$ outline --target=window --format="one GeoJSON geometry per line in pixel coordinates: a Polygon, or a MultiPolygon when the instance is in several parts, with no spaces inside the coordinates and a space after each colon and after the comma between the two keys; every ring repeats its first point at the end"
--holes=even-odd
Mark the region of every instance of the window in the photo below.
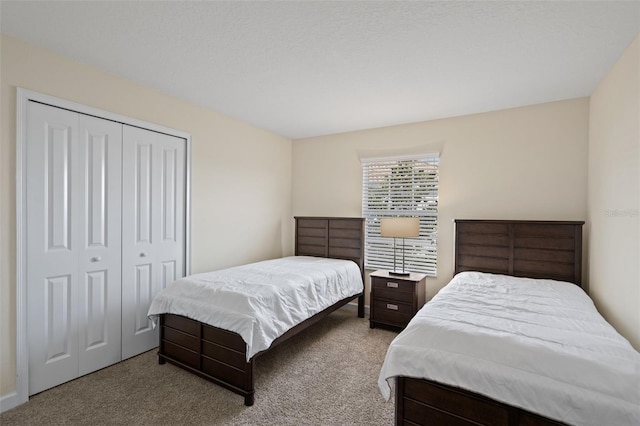
{"type": "MultiPolygon", "coordinates": [[[[429,276],[436,276],[437,252],[436,248],[437,234],[438,180],[439,154],[429,154],[420,156],[386,158],[382,159],[363,159],[363,193],[362,208],[365,221],[365,267],[369,269],[393,269],[393,238],[380,237],[380,219],[384,217],[418,217],[420,221],[420,237],[404,239],[405,249],[405,270],[425,273],[429,276]]],[[[402,241],[398,240],[398,251],[399,253],[402,241]]]]}

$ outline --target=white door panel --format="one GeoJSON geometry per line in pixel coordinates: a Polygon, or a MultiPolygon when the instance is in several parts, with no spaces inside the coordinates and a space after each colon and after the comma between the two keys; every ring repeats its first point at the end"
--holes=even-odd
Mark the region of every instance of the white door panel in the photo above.
{"type": "Polygon", "coordinates": [[[46,364],[50,364],[67,358],[74,357],[75,348],[70,348],[70,344],[69,337],[73,334],[72,325],[72,279],[70,275],[66,275],[55,277],[48,277],[43,290],[45,303],[43,313],[45,328],[46,354],[44,359],[46,364]]]}
{"type": "Polygon", "coordinates": [[[175,280],[184,276],[185,272],[184,258],[185,254],[185,185],[186,141],[182,139],[161,134],[162,138],[162,158],[161,181],[160,185],[162,197],[160,204],[161,226],[161,238],[158,245],[159,277],[160,289],[164,289],[169,284],[175,280]]]}
{"type": "Polygon", "coordinates": [[[177,279],[183,277],[184,273],[179,276],[175,275],[178,273],[177,265],[181,264],[176,260],[166,261],[162,262],[161,281],[161,289],[167,288],[167,285],[171,283],[177,279]]]}
{"type": "Polygon", "coordinates": [[[87,351],[94,350],[105,346],[111,340],[109,336],[109,303],[108,280],[108,270],[100,270],[86,273],[84,285],[86,293],[84,299],[83,313],[85,317],[86,325],[84,332],[84,341],[81,346],[87,351]]]}
{"type": "Polygon", "coordinates": [[[184,276],[184,257],[185,163],[186,141],[180,138],[125,125],[123,129],[123,212],[122,235],[122,359],[128,358],[158,346],[158,336],[147,316],[151,300],[169,281],[184,276]]]}
{"type": "Polygon", "coordinates": [[[124,125],[123,134],[123,181],[128,184],[123,185],[122,262],[122,358],[125,359],[150,349],[157,345],[158,336],[146,314],[151,298],[155,293],[153,286],[156,281],[154,277],[155,249],[154,244],[154,227],[158,222],[158,209],[152,204],[158,191],[152,191],[153,182],[157,181],[158,167],[153,167],[158,146],[155,142],[156,133],[124,125]]]}
{"type": "Polygon", "coordinates": [[[81,160],[80,179],[82,183],[81,201],[82,225],[79,232],[82,245],[80,253],[79,318],[79,374],[82,375],[121,361],[121,201],[122,125],[114,122],[84,115],[79,115],[79,155],[81,160]]]}
{"type": "Polygon", "coordinates": [[[74,225],[77,215],[77,199],[79,182],[72,167],[77,163],[77,114],[30,102],[28,106],[27,141],[27,257],[27,295],[29,362],[29,394],[35,393],[77,377],[78,360],[77,311],[78,255],[75,250],[79,241],[79,235],[74,225]]]}
{"type": "Polygon", "coordinates": [[[120,291],[121,269],[121,160],[122,124],[92,117],[45,105],[30,102],[28,106],[27,141],[27,251],[29,371],[29,393],[33,394],[119,361],[121,353],[120,291]]]}

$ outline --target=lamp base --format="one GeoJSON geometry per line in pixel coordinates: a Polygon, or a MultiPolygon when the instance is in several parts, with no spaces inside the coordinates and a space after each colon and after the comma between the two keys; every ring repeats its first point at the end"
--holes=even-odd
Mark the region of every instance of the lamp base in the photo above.
{"type": "Polygon", "coordinates": [[[410,272],[398,271],[388,271],[389,276],[390,275],[399,276],[409,276],[410,274],[410,272]]]}

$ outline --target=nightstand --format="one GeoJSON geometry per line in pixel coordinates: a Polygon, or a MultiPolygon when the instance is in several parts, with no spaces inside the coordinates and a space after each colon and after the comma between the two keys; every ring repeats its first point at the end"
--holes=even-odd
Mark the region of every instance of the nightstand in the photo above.
{"type": "Polygon", "coordinates": [[[425,288],[426,274],[412,273],[407,276],[399,276],[391,275],[388,271],[380,270],[370,273],[371,292],[370,297],[370,327],[374,328],[377,324],[397,328],[404,328],[416,313],[425,303],[425,288]]]}

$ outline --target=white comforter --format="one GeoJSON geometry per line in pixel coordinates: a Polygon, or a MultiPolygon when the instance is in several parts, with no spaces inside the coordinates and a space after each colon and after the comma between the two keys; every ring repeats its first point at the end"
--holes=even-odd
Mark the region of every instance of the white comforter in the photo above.
{"type": "Polygon", "coordinates": [[[577,285],[549,280],[537,280],[471,272],[459,274],[428,303],[421,309],[407,327],[390,345],[378,381],[383,396],[389,400],[395,376],[423,378],[463,388],[550,418],[577,425],[640,425],[640,354],[600,316],[589,297],[577,285]]]}
{"type": "Polygon", "coordinates": [[[254,263],[228,269],[192,275],[178,280],[156,295],[147,314],[155,322],[156,316],[163,313],[171,313],[185,316],[213,326],[238,333],[247,344],[247,360],[257,353],[268,348],[275,339],[297,324],[339,301],[363,292],[363,283],[359,267],[353,261],[301,256],[294,256],[254,263]]]}

